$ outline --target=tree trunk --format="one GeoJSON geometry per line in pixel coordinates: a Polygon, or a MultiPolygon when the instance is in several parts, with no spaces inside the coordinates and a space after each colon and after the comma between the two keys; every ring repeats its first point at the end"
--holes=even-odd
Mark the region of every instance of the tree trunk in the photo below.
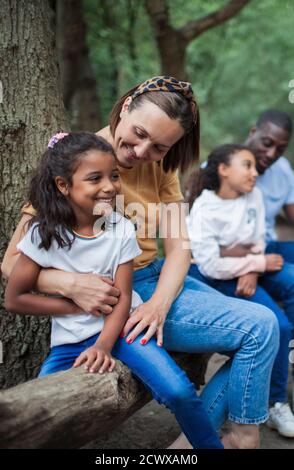
{"type": "Polygon", "coordinates": [[[169,13],[167,4],[164,2],[159,2],[156,0],[146,0],[146,8],[153,28],[161,62],[161,71],[162,75],[170,75],[182,80],[188,80],[187,72],[185,68],[186,50],[187,44],[180,30],[178,30],[172,27],[169,21],[169,13]]]}
{"type": "Polygon", "coordinates": [[[71,126],[72,130],[83,130],[96,132],[101,126],[100,107],[97,92],[97,83],[90,63],[89,52],[86,42],[86,29],[83,16],[82,0],[59,0],[57,3],[57,43],[58,59],[60,66],[61,84],[65,107],[69,111],[71,118],[71,126]]]}
{"type": "MultiPolygon", "coordinates": [[[[1,217],[0,238],[0,258],[2,259],[9,240],[20,218],[20,209],[24,201],[24,191],[27,184],[28,174],[44,150],[51,135],[57,131],[67,128],[67,121],[59,88],[58,71],[54,50],[54,34],[51,27],[53,14],[47,0],[1,0],[1,67],[0,78],[2,82],[3,98],[0,108],[0,183],[1,187],[0,200],[1,217]]],[[[1,291],[0,334],[3,352],[3,362],[0,366],[0,388],[6,388],[34,377],[48,350],[49,318],[40,318],[28,316],[17,316],[6,313],[3,307],[3,285],[1,291]]]]}
{"type": "MultiPolygon", "coordinates": [[[[75,448],[80,447],[110,432],[151,399],[151,394],[132,375],[128,368],[117,361],[115,369],[112,373],[103,375],[86,373],[83,367],[50,375],[41,379],[34,380],[0,393],[0,448],[24,448],[75,448]]],[[[209,355],[178,354],[174,355],[180,366],[184,367],[192,380],[198,377],[198,381],[203,382],[203,375],[209,355]]]]}

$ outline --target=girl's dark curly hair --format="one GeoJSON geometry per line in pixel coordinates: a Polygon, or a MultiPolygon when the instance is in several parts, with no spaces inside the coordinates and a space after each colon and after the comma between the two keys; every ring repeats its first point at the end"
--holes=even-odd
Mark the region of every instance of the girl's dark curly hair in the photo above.
{"type": "Polygon", "coordinates": [[[112,155],[115,159],[115,153],[111,145],[102,138],[90,132],[74,132],[68,134],[60,140],[56,142],[52,148],[47,148],[40,161],[31,179],[29,187],[27,200],[31,203],[37,213],[29,222],[29,227],[35,223],[39,231],[41,241],[39,248],[49,249],[53,239],[55,239],[59,247],[67,246],[70,248],[75,238],[72,227],[76,225],[76,217],[66,197],[64,197],[55,184],[55,179],[58,175],[62,178],[70,185],[72,184],[72,177],[85,153],[92,150],[97,150],[112,155]],[[67,235],[69,231],[71,236],[67,235]]]}
{"type": "Polygon", "coordinates": [[[207,163],[204,168],[200,168],[193,172],[187,182],[186,191],[186,199],[189,204],[190,210],[195,199],[201,194],[204,189],[208,189],[218,191],[220,187],[221,182],[219,177],[218,168],[221,163],[229,165],[233,155],[243,150],[251,151],[247,146],[236,144],[225,144],[214,149],[207,158],[207,163]]]}

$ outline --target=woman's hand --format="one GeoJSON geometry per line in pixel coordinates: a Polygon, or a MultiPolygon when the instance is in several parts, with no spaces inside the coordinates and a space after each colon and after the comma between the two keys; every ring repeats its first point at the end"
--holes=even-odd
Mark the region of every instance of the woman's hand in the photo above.
{"type": "Polygon", "coordinates": [[[115,366],[115,361],[111,355],[110,351],[103,347],[97,344],[90,347],[81,353],[78,358],[74,361],[73,367],[78,367],[84,363],[85,363],[85,369],[91,373],[95,373],[99,372],[101,374],[107,371],[112,372],[115,366]]]}
{"type": "Polygon", "coordinates": [[[102,314],[109,314],[113,312],[113,308],[118,302],[118,298],[121,292],[114,285],[113,281],[107,278],[100,277],[99,275],[91,273],[86,274],[74,273],[70,273],[73,275],[71,284],[65,293],[65,296],[70,298],[80,309],[82,311],[87,312],[93,315],[98,316],[102,314]]]}
{"type": "Polygon", "coordinates": [[[148,329],[140,342],[143,346],[149,341],[152,336],[156,334],[157,338],[157,346],[163,346],[163,328],[166,316],[169,310],[169,306],[157,303],[151,299],[137,307],[130,317],[125,325],[121,334],[121,337],[128,335],[126,339],[127,343],[131,344],[139,334],[147,328],[148,329]]]}
{"type": "Polygon", "coordinates": [[[255,294],[256,289],[258,281],[258,274],[256,273],[249,273],[247,274],[239,277],[238,280],[235,294],[240,296],[249,297],[250,297],[255,294]]]}

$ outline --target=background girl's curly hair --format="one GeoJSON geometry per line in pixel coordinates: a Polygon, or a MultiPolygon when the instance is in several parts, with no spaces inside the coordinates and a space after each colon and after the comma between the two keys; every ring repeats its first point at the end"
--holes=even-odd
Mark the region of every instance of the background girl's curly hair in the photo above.
{"type": "Polygon", "coordinates": [[[214,149],[207,158],[206,167],[197,169],[193,172],[187,182],[186,187],[186,200],[189,204],[190,210],[195,200],[201,194],[204,189],[208,189],[218,191],[221,183],[218,172],[218,168],[221,163],[229,166],[231,158],[234,154],[243,150],[251,151],[247,146],[239,144],[225,144],[214,149]]]}
{"type": "Polygon", "coordinates": [[[31,179],[28,192],[28,200],[32,205],[37,213],[29,222],[29,227],[37,222],[36,228],[38,227],[41,240],[39,248],[43,247],[48,250],[54,238],[57,242],[59,247],[69,246],[70,248],[75,238],[72,227],[76,225],[76,218],[73,210],[66,197],[64,197],[55,184],[55,179],[58,175],[62,178],[70,185],[72,184],[72,177],[85,153],[92,150],[96,150],[104,153],[108,153],[115,157],[114,151],[111,145],[102,138],[90,132],[74,132],[67,135],[54,144],[53,148],[48,148],[43,155],[38,166],[31,179]],[[70,232],[71,236],[67,233],[70,232]]]}

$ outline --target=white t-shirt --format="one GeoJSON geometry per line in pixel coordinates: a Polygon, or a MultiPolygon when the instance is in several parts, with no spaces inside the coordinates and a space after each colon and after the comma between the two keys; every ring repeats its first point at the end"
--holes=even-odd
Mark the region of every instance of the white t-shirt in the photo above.
{"type": "Polygon", "coordinates": [[[257,187],[262,191],[265,206],[266,224],[266,241],[269,242],[277,239],[275,228],[275,221],[277,216],[283,207],[285,205],[294,204],[294,173],[288,160],[284,157],[281,157],[265,171],[263,175],[258,176],[257,181],[257,187]]]}
{"type": "MultiPolygon", "coordinates": [[[[32,226],[25,236],[17,245],[17,249],[44,268],[53,268],[69,272],[88,273],[96,273],[114,279],[116,271],[119,265],[131,260],[140,255],[141,251],[137,243],[133,224],[119,213],[113,213],[105,231],[101,232],[95,237],[89,237],[76,236],[70,250],[66,247],[59,248],[55,239],[48,250],[38,247],[41,240],[38,229],[33,230],[36,225],[32,226]]],[[[76,343],[86,339],[101,331],[104,323],[104,319],[81,311],[81,314],[72,314],[52,317],[51,347],[63,344],[76,343]]],[[[132,301],[132,310],[142,303],[140,296],[133,290],[132,301]]]]}
{"type": "Polygon", "coordinates": [[[264,255],[265,241],[265,219],[263,202],[260,190],[255,187],[252,192],[243,195],[235,199],[222,199],[213,191],[205,189],[194,203],[187,219],[188,231],[191,244],[192,254],[202,274],[213,279],[232,279],[252,271],[265,272],[266,260],[264,255]],[[238,244],[253,244],[252,253],[240,258],[234,257],[220,257],[220,246],[231,247],[238,244]]]}

